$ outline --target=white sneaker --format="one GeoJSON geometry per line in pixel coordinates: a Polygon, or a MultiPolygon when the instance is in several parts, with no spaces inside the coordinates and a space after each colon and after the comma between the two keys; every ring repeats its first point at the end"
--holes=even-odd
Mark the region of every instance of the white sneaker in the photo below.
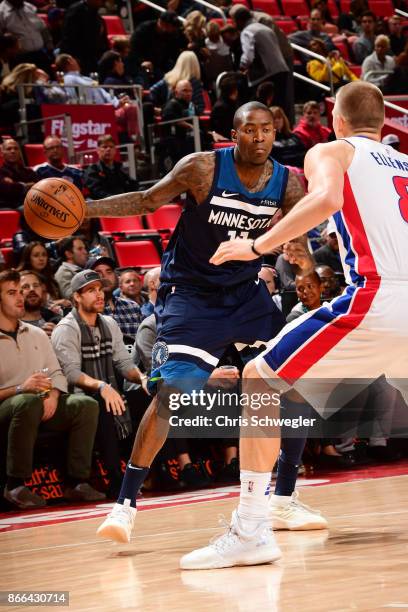
{"type": "Polygon", "coordinates": [[[264,521],[257,526],[252,533],[244,532],[236,511],[233,511],[231,523],[226,533],[215,538],[208,546],[195,550],[180,559],[180,568],[190,570],[215,569],[228,567],[269,563],[278,560],[281,556],[281,552],[276,542],[273,534],[268,524],[264,521]]]}
{"type": "Polygon", "coordinates": [[[291,530],[303,530],[326,529],[328,524],[325,518],[321,516],[320,512],[309,507],[298,500],[298,493],[296,490],[292,495],[288,502],[284,505],[277,503],[279,496],[271,495],[269,502],[270,515],[272,519],[272,527],[276,530],[284,529],[291,530]]]}
{"type": "Polygon", "coordinates": [[[129,543],[136,515],[137,509],[130,506],[130,500],[126,499],[123,504],[116,503],[111,512],[97,530],[97,535],[105,539],[109,539],[121,543],[129,543]]]}

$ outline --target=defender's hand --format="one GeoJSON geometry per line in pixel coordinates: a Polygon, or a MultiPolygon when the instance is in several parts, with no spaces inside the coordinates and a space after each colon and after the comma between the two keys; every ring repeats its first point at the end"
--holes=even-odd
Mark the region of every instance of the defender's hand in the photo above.
{"type": "Polygon", "coordinates": [[[217,250],[209,261],[215,265],[220,265],[225,262],[234,260],[249,261],[257,259],[257,255],[254,254],[252,250],[252,239],[246,239],[238,238],[225,242],[221,243],[217,250]]]}

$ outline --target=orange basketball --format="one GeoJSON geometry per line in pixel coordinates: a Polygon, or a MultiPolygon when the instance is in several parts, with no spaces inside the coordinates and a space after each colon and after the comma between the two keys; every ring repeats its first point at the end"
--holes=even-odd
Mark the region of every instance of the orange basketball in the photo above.
{"type": "Polygon", "coordinates": [[[80,190],[70,182],[64,179],[56,178],[46,178],[36,183],[27,193],[24,202],[24,216],[31,229],[42,237],[53,239],[63,238],[74,233],[82,223],[85,215],[86,203],[80,190]]]}

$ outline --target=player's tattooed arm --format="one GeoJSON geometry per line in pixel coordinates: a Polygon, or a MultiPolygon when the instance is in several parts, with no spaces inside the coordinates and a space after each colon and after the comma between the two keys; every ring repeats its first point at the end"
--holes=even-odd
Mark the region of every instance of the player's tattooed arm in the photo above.
{"type": "MultiPolygon", "coordinates": [[[[296,274],[309,274],[314,270],[315,264],[314,260],[309,250],[308,246],[307,235],[305,234],[283,245],[283,255],[285,259],[291,263],[295,270],[296,274]]],[[[289,172],[288,182],[282,209],[282,216],[286,215],[305,194],[304,186],[296,174],[289,172]]]]}
{"type": "Polygon", "coordinates": [[[161,206],[169,203],[177,196],[184,192],[191,192],[198,203],[204,201],[211,187],[215,163],[215,154],[210,153],[195,153],[185,157],[177,163],[170,173],[148,190],[115,195],[100,200],[88,201],[86,217],[119,217],[148,214],[153,212],[161,206]]]}

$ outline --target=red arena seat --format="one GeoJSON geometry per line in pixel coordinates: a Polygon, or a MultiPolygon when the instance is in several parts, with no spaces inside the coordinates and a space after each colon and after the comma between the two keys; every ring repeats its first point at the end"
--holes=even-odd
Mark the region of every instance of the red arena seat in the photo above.
{"type": "Polygon", "coordinates": [[[282,0],[282,4],[283,14],[287,16],[294,17],[308,15],[310,10],[305,1],[306,0],[282,0]]]}
{"type": "Polygon", "coordinates": [[[126,33],[122,20],[118,16],[114,15],[104,15],[102,17],[106,26],[108,36],[119,35],[125,35],[126,33]]]}
{"type": "Polygon", "coordinates": [[[45,163],[47,160],[45,156],[44,149],[42,144],[24,144],[24,152],[28,165],[32,167],[39,164],[45,163]]]}
{"type": "Polygon", "coordinates": [[[111,233],[118,232],[127,232],[131,233],[133,231],[144,230],[142,223],[141,217],[137,216],[132,216],[130,217],[105,217],[100,219],[101,227],[102,231],[111,233]]]}
{"type": "Polygon", "coordinates": [[[153,242],[149,240],[130,240],[128,241],[117,241],[113,243],[117,260],[120,267],[134,266],[142,268],[150,268],[160,266],[161,260],[156,248],[153,242]]]}
{"type": "Polygon", "coordinates": [[[7,242],[11,242],[13,236],[20,228],[20,215],[17,211],[7,210],[2,210],[0,213],[0,244],[7,242]]]}
{"type": "Polygon", "coordinates": [[[277,16],[281,15],[281,11],[278,4],[277,0],[254,0],[253,3],[254,10],[262,11],[272,16],[277,16]]]}
{"type": "Polygon", "coordinates": [[[153,213],[146,216],[146,221],[148,229],[159,230],[168,230],[173,231],[176,226],[182,212],[182,207],[178,204],[170,204],[161,207],[153,213]]]}

